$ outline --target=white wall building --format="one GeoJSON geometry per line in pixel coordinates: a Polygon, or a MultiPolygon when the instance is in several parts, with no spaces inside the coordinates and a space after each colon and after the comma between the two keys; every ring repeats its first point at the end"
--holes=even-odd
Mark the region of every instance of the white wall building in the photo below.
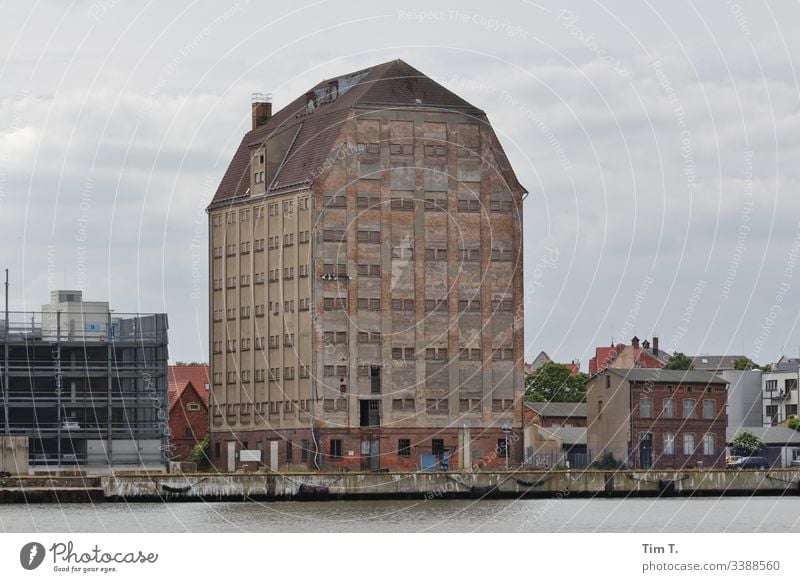
{"type": "Polygon", "coordinates": [[[784,422],[789,416],[798,414],[798,381],[800,377],[800,359],[783,357],[773,365],[771,372],[762,373],[763,426],[774,426],[784,422]]]}

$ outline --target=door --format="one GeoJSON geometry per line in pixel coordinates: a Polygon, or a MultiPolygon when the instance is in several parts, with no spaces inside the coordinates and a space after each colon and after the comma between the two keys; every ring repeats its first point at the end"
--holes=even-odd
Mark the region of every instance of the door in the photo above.
{"type": "Polygon", "coordinates": [[[376,470],[380,468],[380,453],[379,440],[376,436],[362,439],[361,444],[361,464],[362,470],[376,470]]]}
{"type": "Polygon", "coordinates": [[[644,433],[640,435],[639,452],[639,462],[640,468],[647,469],[652,468],[652,434],[648,433],[644,433]]]}
{"type": "Polygon", "coordinates": [[[278,470],[278,452],[279,442],[276,440],[271,440],[270,443],[270,470],[277,472],[278,470]]]}
{"type": "Polygon", "coordinates": [[[236,468],[236,441],[227,441],[227,468],[228,472],[235,472],[236,468]]]}

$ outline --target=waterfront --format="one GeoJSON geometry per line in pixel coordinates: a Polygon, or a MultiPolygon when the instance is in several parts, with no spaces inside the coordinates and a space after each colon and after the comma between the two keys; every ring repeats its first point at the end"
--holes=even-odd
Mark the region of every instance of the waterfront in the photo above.
{"type": "Polygon", "coordinates": [[[310,503],[286,502],[247,502],[133,503],[0,505],[0,532],[548,532],[791,532],[800,530],[800,498],[778,496],[750,498],[572,499],[389,501],[345,501],[310,503]]]}

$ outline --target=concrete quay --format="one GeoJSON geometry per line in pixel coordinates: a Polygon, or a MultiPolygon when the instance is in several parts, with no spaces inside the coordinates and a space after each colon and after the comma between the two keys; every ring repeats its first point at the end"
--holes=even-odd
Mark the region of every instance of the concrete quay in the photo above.
{"type": "Polygon", "coordinates": [[[74,476],[67,477],[17,476],[0,479],[0,503],[139,501],[181,501],[391,499],[515,498],[663,496],[800,495],[800,469],[782,469],[766,471],[687,470],[683,471],[547,471],[400,473],[269,473],[121,474],[88,477],[74,476]]]}

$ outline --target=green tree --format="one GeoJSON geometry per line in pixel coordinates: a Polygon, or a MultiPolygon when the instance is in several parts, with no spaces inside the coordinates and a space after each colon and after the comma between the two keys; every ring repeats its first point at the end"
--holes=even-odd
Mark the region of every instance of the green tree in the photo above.
{"type": "Polygon", "coordinates": [[[764,448],[766,443],[760,438],[749,432],[742,432],[735,437],[731,443],[732,447],[732,451],[734,455],[743,456],[753,456],[764,448]]]}
{"type": "Polygon", "coordinates": [[[205,438],[194,446],[191,453],[191,461],[196,463],[198,468],[204,470],[210,468],[210,460],[208,455],[210,447],[210,441],[208,435],[205,438]]]}
{"type": "Polygon", "coordinates": [[[573,375],[571,370],[568,366],[553,362],[547,362],[533,372],[527,375],[525,380],[526,390],[525,398],[530,401],[577,402],[583,402],[586,396],[585,383],[588,377],[585,373],[580,373],[573,375]]]}
{"type": "Polygon", "coordinates": [[[788,418],[787,423],[788,428],[794,429],[795,430],[800,431],[800,417],[798,417],[794,415],[790,415],[788,418]]]}
{"type": "Polygon", "coordinates": [[[752,370],[761,370],[765,372],[770,372],[772,367],[768,364],[763,366],[758,365],[749,358],[743,355],[734,362],[734,369],[737,370],[747,371],[752,370]]]}
{"type": "Polygon", "coordinates": [[[734,362],[734,370],[748,370],[759,369],[759,366],[756,364],[749,358],[743,355],[734,362]]]}
{"type": "Polygon", "coordinates": [[[694,369],[691,358],[680,352],[675,352],[670,358],[668,362],[664,367],[664,369],[671,370],[690,370],[694,369]]]}

